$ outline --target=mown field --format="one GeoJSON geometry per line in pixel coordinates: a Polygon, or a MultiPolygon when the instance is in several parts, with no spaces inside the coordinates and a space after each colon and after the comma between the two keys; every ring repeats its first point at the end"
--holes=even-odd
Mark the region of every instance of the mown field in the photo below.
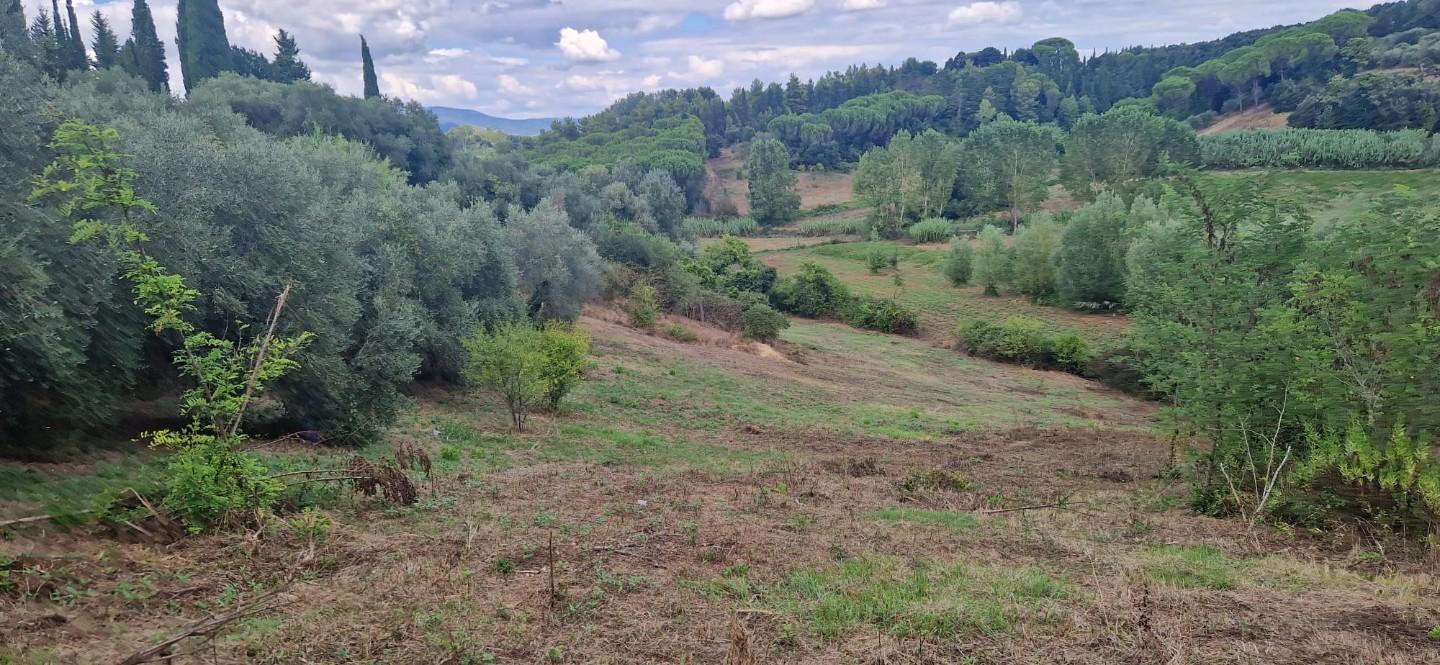
{"type": "MultiPolygon", "coordinates": [[[[796,322],[772,353],[759,354],[712,336],[709,343],[681,344],[590,317],[596,365],[566,413],[537,419],[530,433],[511,434],[502,405],[490,396],[424,395],[389,441],[360,452],[379,455],[400,442],[421,447],[435,463],[417,504],[395,509],[337,492],[312,511],[261,519],[230,534],[189,538],[164,546],[44,526],[9,531],[0,641],[0,662],[109,664],[194,620],[279,589],[274,607],[228,626],[197,662],[246,663],[688,663],[753,662],[839,663],[1190,662],[1199,663],[1436,662],[1426,632],[1440,617],[1433,569],[1363,548],[1265,529],[1250,535],[1238,521],[1198,517],[1185,507],[1185,486],[1161,474],[1174,453],[1150,406],[1069,376],[976,361],[926,343],[820,323],[796,322]]],[[[343,453],[289,448],[267,452],[323,466],[343,453]]],[[[91,482],[120,486],[133,469],[91,482]]]]}
{"type": "Polygon", "coordinates": [[[960,324],[973,320],[1002,321],[1009,317],[1018,316],[1036,319],[1055,332],[1075,332],[1100,347],[1113,345],[1123,336],[1127,323],[1123,316],[1103,314],[1081,314],[1058,308],[1035,304],[1020,296],[987,297],[978,286],[952,286],[940,270],[945,251],[941,246],[916,246],[888,241],[879,241],[885,252],[894,252],[899,258],[898,269],[887,268],[874,275],[867,269],[866,258],[872,242],[836,243],[760,252],[760,259],[784,275],[797,271],[802,261],[814,261],[826,267],[858,293],[896,299],[917,312],[921,325],[920,335],[926,339],[949,343],[960,324]]]}

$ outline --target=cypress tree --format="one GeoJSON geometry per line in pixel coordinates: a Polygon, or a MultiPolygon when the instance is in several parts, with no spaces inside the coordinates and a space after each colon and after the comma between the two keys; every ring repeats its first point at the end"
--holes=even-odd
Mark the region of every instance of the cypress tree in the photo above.
{"type": "Polygon", "coordinates": [[[299,59],[300,50],[294,36],[281,29],[274,39],[276,46],[276,53],[272,65],[272,72],[273,80],[283,83],[288,83],[300,80],[310,80],[311,72],[307,65],[299,59]]]}
{"type": "Polygon", "coordinates": [[[164,46],[158,36],[151,11],[146,0],[135,0],[132,10],[132,37],[126,42],[124,64],[128,71],[146,81],[151,90],[157,92],[168,91],[169,75],[164,46]]]}
{"type": "Polygon", "coordinates": [[[69,35],[68,31],[64,23],[64,17],[60,10],[57,0],[52,0],[52,5],[51,12],[46,23],[51,26],[50,33],[56,44],[60,52],[62,65],[64,64],[66,56],[69,51],[68,41],[69,35]]]}
{"type": "Polygon", "coordinates": [[[362,34],[361,39],[361,52],[363,72],[364,97],[368,99],[381,97],[376,73],[372,57],[366,41],[362,34]]]}
{"type": "Polygon", "coordinates": [[[67,14],[69,33],[65,42],[67,50],[67,65],[70,69],[79,70],[89,70],[89,61],[84,42],[80,32],[78,20],[73,5],[73,0],[67,0],[67,14]]]}
{"type": "Polygon", "coordinates": [[[183,80],[187,94],[205,80],[212,78],[224,71],[232,71],[232,52],[225,30],[223,15],[218,5],[218,0],[180,0],[178,4],[177,41],[183,80]]]}
{"type": "Polygon", "coordinates": [[[95,33],[92,45],[95,63],[98,68],[106,69],[114,67],[120,63],[120,48],[117,37],[100,11],[96,10],[91,17],[91,25],[95,33]]]}
{"type": "Polygon", "coordinates": [[[11,54],[29,60],[33,58],[32,44],[30,40],[23,5],[20,0],[0,0],[0,48],[11,54]]]}

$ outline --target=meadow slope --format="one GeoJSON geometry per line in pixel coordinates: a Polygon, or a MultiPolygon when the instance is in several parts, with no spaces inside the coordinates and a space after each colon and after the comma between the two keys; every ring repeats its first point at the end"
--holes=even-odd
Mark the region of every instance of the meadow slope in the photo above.
{"type": "MultiPolygon", "coordinates": [[[[494,397],[425,394],[389,442],[360,452],[371,456],[405,442],[426,449],[435,467],[414,507],[390,508],[343,495],[323,510],[255,521],[231,535],[195,537],[164,545],[36,527],[9,533],[1,631],[0,663],[110,663],[212,612],[224,612],[276,588],[281,604],[226,628],[198,662],[243,663],[1041,663],[1440,663],[1425,632],[1440,619],[1435,576],[1420,563],[1388,559],[1338,536],[1325,541],[1195,515],[1184,506],[1187,487],[1163,474],[1175,453],[1153,407],[1073,377],[977,361],[923,342],[798,320],[774,349],[757,348],[708,330],[699,343],[683,344],[620,326],[618,313],[596,310],[582,322],[595,339],[595,367],[565,414],[538,418],[529,434],[512,435],[494,397]]],[[[336,463],[341,452],[281,448],[268,453],[307,456],[317,466],[336,463]]]]}

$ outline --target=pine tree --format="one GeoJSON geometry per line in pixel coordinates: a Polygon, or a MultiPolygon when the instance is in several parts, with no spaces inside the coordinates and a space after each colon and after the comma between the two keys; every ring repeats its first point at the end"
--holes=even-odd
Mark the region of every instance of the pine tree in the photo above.
{"type": "Polygon", "coordinates": [[[28,33],[28,28],[21,0],[0,0],[0,49],[27,60],[34,58],[33,46],[28,33]]]}
{"type": "Polygon", "coordinates": [[[96,10],[91,17],[91,24],[95,34],[92,49],[94,53],[94,62],[98,68],[105,69],[117,66],[120,62],[120,48],[117,37],[100,11],[96,10]]]}
{"type": "Polygon", "coordinates": [[[378,98],[381,96],[373,60],[367,43],[363,35],[361,37],[361,52],[363,72],[364,98],[378,98]]]}
{"type": "Polygon", "coordinates": [[[187,94],[195,89],[200,83],[221,73],[233,69],[231,48],[226,35],[223,15],[218,5],[218,0],[181,0],[178,4],[177,41],[183,80],[187,94]]]}
{"type": "Polygon", "coordinates": [[[42,9],[30,27],[30,39],[36,51],[36,65],[46,74],[58,81],[63,81],[66,74],[66,69],[64,65],[62,48],[58,39],[58,34],[51,20],[50,14],[42,9]]]}
{"type": "Polygon", "coordinates": [[[310,79],[311,73],[307,65],[299,59],[300,50],[294,36],[281,29],[274,39],[276,46],[276,52],[272,65],[272,72],[273,80],[284,83],[310,79]]]}
{"type": "Polygon", "coordinates": [[[157,92],[168,92],[169,75],[164,46],[158,36],[151,11],[146,0],[135,0],[132,10],[131,24],[132,28],[131,37],[126,43],[122,61],[127,71],[146,81],[151,90],[157,92]]]}
{"type": "Polygon", "coordinates": [[[69,32],[65,42],[66,50],[66,62],[69,69],[82,71],[89,69],[89,60],[79,28],[79,23],[73,5],[73,0],[67,0],[67,16],[69,32]]]}

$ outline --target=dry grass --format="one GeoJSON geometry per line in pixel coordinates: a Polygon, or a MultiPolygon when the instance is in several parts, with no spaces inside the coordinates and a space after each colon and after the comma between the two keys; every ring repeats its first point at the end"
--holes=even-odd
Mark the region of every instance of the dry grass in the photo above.
{"type": "Polygon", "coordinates": [[[1204,134],[1253,129],[1279,129],[1287,127],[1288,113],[1276,113],[1270,104],[1266,103],[1243,110],[1221,115],[1210,125],[1202,129],[1197,133],[1204,134]]]}
{"type": "Polygon", "coordinates": [[[533,433],[509,434],[502,407],[490,398],[427,394],[393,438],[420,446],[435,468],[415,506],[396,510],[362,498],[338,499],[321,513],[333,526],[272,517],[245,533],[190,538],[171,546],[131,545],[82,533],[18,532],[0,544],[44,593],[0,592],[0,663],[109,663],[184,624],[294,579],[285,607],[236,625],[195,663],[1193,663],[1440,663],[1425,631],[1440,621],[1434,564],[1391,558],[1381,573],[1355,567],[1354,543],[1266,530],[1253,542],[1240,522],[1195,516],[1182,506],[1186,487],[1158,478],[1169,446],[1149,433],[1151,408],[1074,379],[975,361],[913,341],[800,321],[777,346],[789,359],[768,359],[717,344],[682,344],[591,317],[584,323],[595,338],[596,369],[564,415],[536,417],[533,433]],[[984,514],[979,509],[1051,503],[1070,496],[1070,508],[984,514]]]}

